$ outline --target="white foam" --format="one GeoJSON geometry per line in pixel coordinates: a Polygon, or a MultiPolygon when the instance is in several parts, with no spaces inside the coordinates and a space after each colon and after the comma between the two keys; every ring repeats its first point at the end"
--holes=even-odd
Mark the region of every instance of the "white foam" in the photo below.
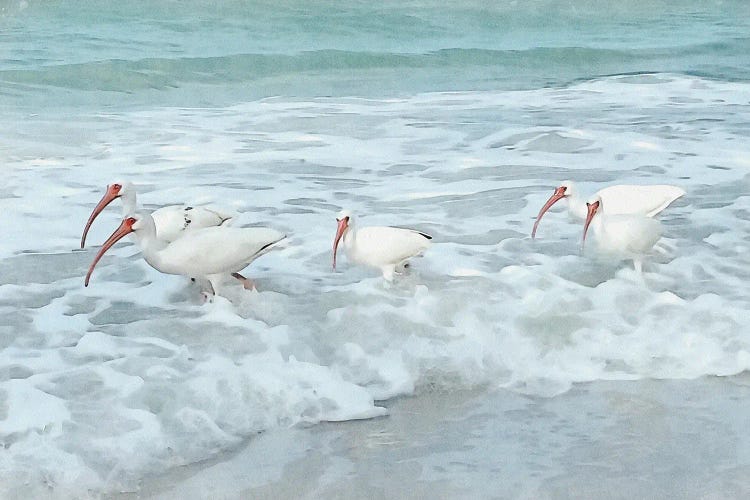
{"type": "Polygon", "coordinates": [[[92,116],[51,116],[62,132],[82,119],[93,137],[106,137],[106,147],[96,141],[68,146],[69,154],[45,155],[52,147],[39,136],[38,154],[28,154],[29,145],[9,142],[0,201],[5,223],[0,248],[0,318],[0,374],[0,439],[9,444],[0,474],[0,496],[24,481],[38,485],[50,477],[60,492],[79,483],[94,492],[133,490],[144,475],[207,459],[263,431],[295,425],[373,417],[386,413],[375,401],[426,391],[502,386],[533,395],[554,396],[582,381],[696,377],[737,373],[750,368],[750,344],[746,330],[749,217],[744,142],[750,86],[660,74],[660,82],[635,83],[625,78],[608,78],[564,88],[517,92],[459,92],[380,100],[316,99],[303,102],[274,98],[221,109],[157,109],[92,116]],[[97,266],[88,289],[82,282],[96,247],[116,226],[120,208],[107,209],[91,228],[89,251],[76,251],[83,225],[106,184],[117,178],[139,183],[142,204],[149,207],[179,203],[214,203],[239,210],[235,225],[265,224],[290,234],[288,247],[261,257],[246,270],[260,290],[251,294],[229,280],[225,296],[203,306],[197,288],[182,277],[161,275],[142,262],[133,245],[117,244],[97,266]],[[646,263],[645,283],[619,263],[598,262],[578,254],[582,228],[555,211],[545,217],[535,242],[528,238],[535,215],[560,180],[574,178],[586,194],[612,183],[666,183],[682,185],[689,193],[660,216],[672,249],[646,263]],[[344,205],[362,216],[362,224],[410,225],[433,235],[435,245],[394,284],[384,284],[377,272],[353,267],[343,256],[337,273],[330,271],[336,212],[344,205]],[[475,117],[466,124],[455,119],[466,114],[475,117]]]}
{"type": "Polygon", "coordinates": [[[6,409],[4,418],[0,423],[0,434],[7,436],[32,430],[59,436],[62,430],[62,424],[70,419],[70,413],[66,408],[64,401],[59,398],[50,395],[20,380],[11,380],[4,384],[5,397],[3,405],[6,409]]]}

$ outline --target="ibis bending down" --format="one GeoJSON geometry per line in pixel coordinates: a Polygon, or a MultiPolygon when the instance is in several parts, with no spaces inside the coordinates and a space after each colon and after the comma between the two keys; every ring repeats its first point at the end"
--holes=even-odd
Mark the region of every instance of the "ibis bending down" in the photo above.
{"type": "MultiPolygon", "coordinates": [[[[598,196],[606,206],[607,215],[628,214],[652,217],[659,213],[677,199],[684,195],[685,191],[677,186],[665,185],[614,185],[598,191],[594,196],[598,196]]],[[[584,220],[587,215],[587,204],[579,195],[575,184],[571,181],[564,181],[554,192],[541,209],[534,224],[531,237],[534,238],[543,214],[558,201],[563,199],[567,201],[569,214],[574,218],[584,220]]]]}
{"type": "Polygon", "coordinates": [[[598,250],[602,253],[615,258],[633,260],[635,270],[640,274],[642,270],[642,260],[655,246],[662,234],[661,223],[657,220],[642,215],[626,214],[619,214],[611,215],[607,212],[608,208],[601,196],[596,195],[587,202],[587,214],[584,225],[582,244],[582,251],[585,243],[588,230],[591,225],[595,236],[598,250]]]}
{"type": "Polygon", "coordinates": [[[387,281],[392,281],[396,272],[397,267],[404,265],[408,259],[422,254],[430,245],[431,236],[415,230],[394,227],[374,226],[357,228],[352,214],[347,211],[342,211],[337,218],[338,226],[333,245],[333,267],[335,271],[338,245],[341,243],[349,261],[372,267],[379,268],[387,281]]]}
{"type": "MultiPolygon", "coordinates": [[[[231,219],[231,216],[206,207],[198,207],[174,205],[157,209],[151,213],[154,222],[157,238],[166,242],[172,242],[191,230],[222,225],[231,219]]],[[[81,238],[81,248],[84,248],[87,234],[93,222],[109,203],[118,198],[122,199],[122,212],[124,217],[136,212],[136,190],[131,182],[115,182],[107,186],[105,193],[90,215],[81,238]]]]}
{"type": "Polygon", "coordinates": [[[275,230],[266,228],[211,227],[193,230],[176,240],[170,243],[158,238],[153,217],[145,212],[125,217],[120,225],[105,242],[90,265],[85,281],[87,287],[95,266],[107,250],[127,234],[134,233],[136,240],[147,263],[155,269],[163,273],[202,278],[209,284],[209,289],[204,292],[205,297],[209,298],[217,293],[222,277],[229,274],[241,281],[246,288],[252,288],[252,282],[238,273],[260,256],[272,249],[287,236],[275,230]]]}

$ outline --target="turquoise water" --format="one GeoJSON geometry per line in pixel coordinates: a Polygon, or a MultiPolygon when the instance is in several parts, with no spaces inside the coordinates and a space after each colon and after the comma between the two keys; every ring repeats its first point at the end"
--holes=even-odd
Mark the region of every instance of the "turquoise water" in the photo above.
{"type": "Polygon", "coordinates": [[[18,106],[98,105],[117,106],[156,103],[211,106],[270,96],[394,96],[428,91],[522,89],[564,85],[603,76],[627,73],[668,72],[739,82],[750,78],[750,8],[745,1],[657,2],[631,0],[622,2],[556,1],[499,2],[489,6],[482,2],[460,2],[453,5],[435,2],[315,2],[313,6],[300,2],[75,2],[7,2],[0,15],[0,89],[5,100],[18,106]]]}
{"type": "Polygon", "coordinates": [[[135,497],[183,498],[218,484],[227,498],[284,495],[291,484],[308,497],[342,497],[382,486],[381,498],[416,483],[428,497],[491,496],[493,492],[531,498],[616,498],[619,491],[685,498],[679,492],[747,496],[750,455],[737,433],[750,418],[741,405],[750,368],[750,196],[750,2],[569,1],[483,2],[96,2],[23,0],[0,4],[0,330],[0,498],[86,498],[125,492],[135,497]],[[89,287],[82,284],[97,247],[120,222],[117,201],[92,226],[87,250],[78,249],[82,228],[108,183],[132,180],[145,210],[178,203],[219,205],[237,214],[234,224],[271,226],[289,235],[289,246],[263,256],[246,269],[260,292],[227,285],[226,296],[204,306],[190,281],[149,268],[132,242],[123,239],[99,262],[89,287]],[[676,184],[687,193],[659,215],[665,251],[647,257],[642,279],[627,265],[580,253],[582,227],[552,209],[534,242],[529,238],[534,218],[556,185],[574,179],[585,196],[611,184],[676,184]],[[434,235],[433,247],[392,285],[343,258],[335,273],[330,268],[336,215],[343,207],[354,211],[363,225],[405,225],[434,235]],[[674,490],[671,463],[679,464],[681,486],[674,490]],[[253,471],[236,483],[227,473],[253,471]],[[610,451],[627,450],[627,466],[610,451]],[[701,424],[724,431],[701,434],[701,424]],[[693,478],[710,478],[696,491],[693,478]]]}

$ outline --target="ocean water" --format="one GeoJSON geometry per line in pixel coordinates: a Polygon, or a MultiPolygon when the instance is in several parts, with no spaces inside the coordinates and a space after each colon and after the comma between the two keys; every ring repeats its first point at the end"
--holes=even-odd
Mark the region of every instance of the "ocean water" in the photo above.
{"type": "MultiPolygon", "coordinates": [[[[737,380],[750,366],[747,311],[750,300],[750,6],[744,2],[595,1],[455,2],[171,2],[22,1],[0,3],[0,172],[0,444],[0,498],[85,498],[123,494],[146,497],[184,482],[178,472],[241,454],[246,469],[281,445],[280,462],[240,490],[221,489],[224,498],[246,497],[281,476],[308,452],[301,443],[324,448],[318,493],[345,498],[353,489],[326,490],[332,471],[357,481],[368,474],[322,435],[329,427],[399,421],[416,406],[434,433],[461,454],[425,447],[414,458],[422,469],[415,480],[436,480],[444,497],[462,497],[471,478],[475,495],[579,497],[575,488],[592,480],[593,468],[554,468],[563,457],[542,454],[533,433],[491,431],[505,418],[525,416],[539,433],[588,434],[605,448],[608,432],[630,416],[648,423],[654,407],[678,407],[681,395],[740,411],[745,386],[737,380]],[[179,203],[219,205],[238,212],[237,225],[264,225],[289,233],[289,246],[260,258],[246,270],[260,291],[229,287],[225,297],[202,305],[197,287],[181,277],[161,275],[146,265],[133,243],[123,240],[99,264],[87,289],[82,282],[97,247],[119,223],[118,201],[99,217],[89,234],[89,249],[77,249],[84,224],[108,182],[132,180],[145,209],[179,203]],[[557,209],[545,216],[536,242],[529,237],[535,215],[556,185],[574,179],[586,194],[619,183],[681,185],[688,193],[660,215],[669,252],[647,259],[643,280],[626,264],[580,254],[581,227],[557,209]],[[434,235],[433,247],[393,284],[342,259],[338,272],[330,270],[335,214],[344,207],[358,215],[360,224],[409,226],[434,235]],[[493,455],[529,456],[536,461],[516,463],[514,478],[532,490],[492,489],[498,474],[441,474],[447,463],[471,465],[493,455]],[[633,399],[657,380],[667,380],[652,404],[601,406],[609,390],[633,399]],[[486,430],[473,440],[445,422],[462,421],[486,430]],[[441,397],[459,411],[441,411],[424,402],[441,397]],[[463,401],[501,401],[490,409],[463,401]],[[713,389],[729,394],[724,400],[707,397],[713,389]],[[562,418],[575,410],[592,418],[562,418]],[[518,409],[531,400],[536,411],[518,409]]],[[[644,455],[646,463],[659,463],[711,444],[700,435],[701,403],[683,410],[691,432],[668,452],[644,455]]],[[[726,471],[728,462],[750,467],[748,450],[738,445],[723,462],[712,452],[682,464],[703,471],[726,471]]],[[[713,412],[710,425],[737,429],[744,420],[713,412]]],[[[652,476],[660,496],[669,496],[669,474],[652,476]]],[[[640,437],[631,448],[631,464],[652,441],[640,437]]],[[[589,464],[587,450],[567,443],[578,463],[589,464]]],[[[750,492],[746,480],[724,490],[725,496],[750,492]]],[[[405,476],[381,474],[385,483],[405,476]]],[[[625,431],[613,446],[634,437],[625,431]]],[[[392,445],[387,434],[376,446],[392,445]]]]}

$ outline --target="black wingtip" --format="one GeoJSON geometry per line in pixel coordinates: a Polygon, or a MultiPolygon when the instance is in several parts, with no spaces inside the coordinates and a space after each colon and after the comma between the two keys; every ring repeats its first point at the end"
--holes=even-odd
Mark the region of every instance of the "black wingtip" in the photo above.
{"type": "Polygon", "coordinates": [[[433,239],[433,237],[432,236],[425,233],[424,233],[417,231],[417,233],[429,240],[433,239]]]}
{"type": "Polygon", "coordinates": [[[274,241],[269,243],[264,246],[257,252],[256,251],[256,255],[261,253],[268,249],[274,245],[282,241],[287,238],[287,235],[283,235],[282,237],[274,241]]]}

